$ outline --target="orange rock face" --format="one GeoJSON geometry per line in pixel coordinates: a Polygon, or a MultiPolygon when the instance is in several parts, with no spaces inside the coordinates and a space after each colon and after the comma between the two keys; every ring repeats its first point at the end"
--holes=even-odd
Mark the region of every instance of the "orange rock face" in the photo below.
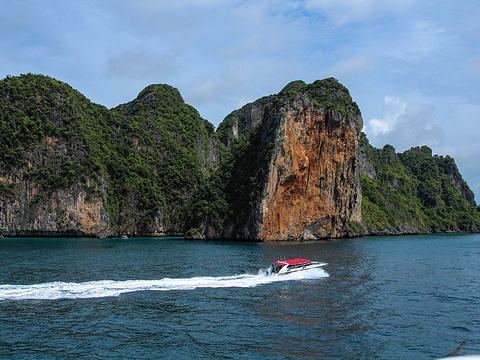
{"type": "Polygon", "coordinates": [[[336,112],[317,109],[306,101],[302,109],[290,108],[279,131],[285,133],[277,136],[276,149],[271,161],[268,181],[262,202],[263,214],[263,227],[260,234],[260,240],[312,240],[345,236],[350,220],[360,221],[361,215],[361,194],[359,189],[356,162],[359,132],[353,120],[343,118],[336,112]]]}

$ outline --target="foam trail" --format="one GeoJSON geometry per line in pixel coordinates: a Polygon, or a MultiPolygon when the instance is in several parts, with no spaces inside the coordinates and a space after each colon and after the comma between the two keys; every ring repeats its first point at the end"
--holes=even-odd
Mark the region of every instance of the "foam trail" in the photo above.
{"type": "Polygon", "coordinates": [[[322,269],[311,269],[311,270],[290,274],[287,276],[265,276],[263,270],[257,275],[239,275],[223,277],[214,277],[170,278],[165,278],[157,280],[128,280],[124,281],[104,280],[78,283],[64,282],[55,282],[26,285],[0,285],[0,300],[25,300],[29,299],[42,300],[69,299],[95,298],[117,296],[125,293],[148,290],[153,291],[190,290],[198,288],[254,287],[270,283],[281,281],[288,281],[306,279],[315,279],[330,276],[322,269]]]}

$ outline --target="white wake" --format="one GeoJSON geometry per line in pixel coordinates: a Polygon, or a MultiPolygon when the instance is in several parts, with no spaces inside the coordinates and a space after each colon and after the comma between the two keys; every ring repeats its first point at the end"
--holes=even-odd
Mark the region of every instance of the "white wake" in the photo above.
{"type": "Polygon", "coordinates": [[[164,278],[157,280],[128,280],[124,281],[104,280],[78,283],[70,282],[55,282],[25,285],[0,285],[0,300],[40,300],[73,299],[108,297],[118,296],[125,293],[141,291],[157,291],[190,290],[198,288],[220,288],[235,287],[248,288],[281,281],[324,278],[330,276],[322,269],[313,269],[281,276],[266,276],[262,270],[258,275],[249,274],[221,277],[164,278]]]}

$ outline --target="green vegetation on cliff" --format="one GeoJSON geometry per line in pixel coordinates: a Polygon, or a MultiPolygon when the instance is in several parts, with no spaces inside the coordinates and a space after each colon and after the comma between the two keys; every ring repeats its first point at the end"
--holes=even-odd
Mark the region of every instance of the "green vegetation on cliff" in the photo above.
{"type": "Polygon", "coordinates": [[[138,218],[142,214],[140,220],[144,223],[138,225],[144,230],[156,213],[163,219],[168,233],[183,233],[187,202],[192,192],[204,179],[205,174],[211,171],[216,160],[211,162],[207,160],[216,154],[210,154],[209,142],[212,138],[216,140],[213,126],[202,118],[194,108],[185,104],[178,90],[167,85],[151,85],[144,89],[133,102],[116,107],[113,111],[119,121],[118,130],[121,135],[114,145],[114,153],[118,158],[111,159],[109,172],[114,188],[112,193],[116,211],[111,211],[113,221],[119,224],[124,224],[132,218],[138,218]],[[132,202],[131,192],[138,203],[135,207],[130,206],[132,202]]]}
{"type": "Polygon", "coordinates": [[[347,88],[340,83],[335,78],[331,77],[322,80],[318,80],[310,84],[307,84],[300,80],[294,81],[285,86],[279,94],[282,98],[289,97],[290,99],[298,94],[305,94],[310,98],[316,107],[324,109],[336,111],[344,116],[347,116],[353,119],[356,116],[361,114],[357,104],[353,101],[347,88]]]}
{"type": "Polygon", "coordinates": [[[313,106],[326,112],[333,111],[353,122],[361,121],[360,110],[351,97],[348,90],[333,77],[308,84],[302,81],[291,82],[277,94],[263,97],[229,114],[219,126],[216,133],[224,146],[224,160],[214,176],[215,180],[211,184],[215,191],[206,191],[203,187],[194,195],[195,201],[192,205],[190,223],[195,233],[210,226],[216,229],[228,228],[230,234],[234,232],[234,237],[243,238],[243,230],[249,227],[249,231],[257,227],[251,223],[263,221],[261,211],[262,192],[266,184],[267,172],[273,155],[279,122],[288,110],[306,106],[313,106]],[[215,219],[214,222],[205,222],[205,219],[215,219]]]}
{"type": "MultiPolygon", "coordinates": [[[[103,203],[109,214],[112,233],[148,233],[161,226],[166,233],[182,233],[187,201],[192,192],[216,164],[215,144],[216,140],[213,126],[202,118],[194,108],[185,104],[178,90],[166,85],[152,85],[144,89],[135,100],[111,110],[93,103],[68,85],[47,76],[29,74],[16,77],[8,77],[0,82],[0,169],[23,174],[23,179],[38,185],[43,200],[58,189],[67,188],[73,184],[80,183],[88,194],[96,194],[103,198],[103,203]]],[[[0,200],[12,195],[12,186],[2,182],[0,186],[0,200]]]]}
{"type": "Polygon", "coordinates": [[[240,109],[232,112],[218,126],[217,133],[223,144],[230,147],[236,141],[243,141],[249,132],[262,121],[271,112],[281,111],[288,104],[300,98],[309,98],[316,108],[335,111],[346,117],[353,119],[360,117],[360,111],[357,104],[353,101],[347,88],[340,83],[334,78],[321,79],[309,84],[307,84],[301,80],[293,81],[286,85],[278,94],[266,96],[244,106],[240,109]]]}
{"type": "Polygon", "coordinates": [[[473,194],[459,173],[454,161],[451,157],[432,156],[432,150],[426,146],[413,148],[403,153],[397,154],[391,145],[386,145],[381,149],[376,149],[369,144],[364,133],[362,135],[360,149],[363,165],[360,175],[363,196],[362,203],[362,217],[367,233],[394,233],[479,231],[480,227],[480,214],[476,207],[473,194]],[[371,164],[371,167],[366,167],[365,164],[371,164]]]}
{"type": "MultiPolygon", "coordinates": [[[[74,159],[73,168],[61,176],[62,180],[58,185],[63,186],[67,183],[77,180],[82,174],[94,172],[95,168],[102,161],[94,161],[101,157],[102,152],[100,148],[104,134],[108,129],[109,116],[105,107],[92,103],[81,94],[66,84],[46,76],[29,74],[16,77],[8,77],[0,82],[0,157],[4,167],[26,166],[30,152],[37,146],[46,146],[41,142],[46,136],[65,139],[67,145],[76,145],[75,151],[78,156],[74,159]]],[[[60,157],[56,160],[63,164],[64,160],[60,154],[55,154],[60,157]]],[[[45,183],[55,186],[56,181],[52,180],[45,183]]]]}
{"type": "MultiPolygon", "coordinates": [[[[299,81],[291,82],[277,94],[264,97],[233,112],[216,129],[192,107],[184,102],[178,90],[168,85],[151,85],[142,90],[135,100],[112,109],[93,103],[67,84],[43,75],[26,74],[16,77],[9,76],[0,81],[0,211],[6,211],[6,204],[14,204],[11,227],[28,222],[35,209],[46,212],[59,219],[66,210],[54,207],[60,190],[82,189],[87,195],[85,201],[92,198],[98,199],[108,213],[108,234],[183,234],[189,230],[191,235],[218,234],[223,228],[240,229],[248,222],[257,221],[255,213],[260,201],[277,134],[279,115],[293,104],[312,104],[315,108],[333,112],[361,127],[360,111],[346,88],[332,77],[309,84],[299,81]],[[24,197],[27,192],[32,200],[22,208],[17,200],[24,197]]],[[[478,231],[480,227],[480,213],[477,208],[472,193],[461,177],[452,158],[433,156],[429,147],[414,148],[399,155],[392,146],[387,145],[382,149],[374,149],[363,134],[360,143],[359,157],[360,179],[363,195],[361,223],[352,222],[350,227],[355,234],[467,231],[478,231]]]]}

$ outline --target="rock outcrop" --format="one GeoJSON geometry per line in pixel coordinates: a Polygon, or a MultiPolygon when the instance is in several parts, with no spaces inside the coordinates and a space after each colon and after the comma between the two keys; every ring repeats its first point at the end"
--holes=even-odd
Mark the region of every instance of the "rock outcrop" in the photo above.
{"type": "Polygon", "coordinates": [[[7,236],[148,236],[181,235],[197,239],[219,239],[300,241],[371,235],[441,232],[480,232],[480,210],[452,158],[433,156],[430,148],[423,146],[398,154],[390,144],[381,149],[372,147],[361,130],[363,126],[360,110],[345,87],[332,77],[307,84],[302,81],[291,82],[277,94],[264,97],[229,114],[217,130],[192,107],[185,103],[178,90],[168,85],[149,85],[132,101],[111,109],[93,103],[67,84],[46,76],[29,74],[16,77],[8,77],[0,81],[0,232],[7,236]]]}
{"type": "Polygon", "coordinates": [[[432,151],[428,146],[415,147],[402,153],[397,153],[392,145],[386,145],[381,149],[375,148],[369,144],[366,135],[362,133],[359,151],[359,170],[363,196],[362,201],[362,220],[353,226],[356,235],[389,235],[461,232],[480,232],[480,212],[476,205],[473,193],[463,179],[453,159],[447,156],[432,155],[432,151]]]}
{"type": "Polygon", "coordinates": [[[310,240],[343,237],[347,235],[350,221],[361,221],[361,193],[358,185],[357,158],[358,138],[361,127],[361,119],[354,120],[331,110],[317,109],[309,99],[301,97],[294,101],[291,108],[287,109],[280,122],[281,128],[269,169],[265,195],[262,201],[263,223],[260,238],[264,240],[310,240]]]}
{"type": "Polygon", "coordinates": [[[65,187],[50,187],[38,178],[41,173],[48,172],[48,176],[55,176],[53,169],[60,173],[72,159],[63,142],[59,142],[57,138],[46,136],[35,149],[27,154],[27,166],[13,169],[0,168],[0,182],[7,191],[0,199],[0,228],[4,234],[12,236],[70,236],[107,234],[109,227],[109,217],[104,201],[107,197],[108,187],[104,178],[95,179],[86,177],[83,181],[76,181],[69,184],[65,187]]]}
{"type": "Polygon", "coordinates": [[[351,221],[361,221],[361,191],[358,180],[357,161],[358,140],[363,123],[359,110],[346,89],[334,79],[327,79],[308,85],[302,82],[291,83],[277,95],[263,98],[229,115],[225,124],[220,125],[221,137],[229,146],[234,138],[248,131],[259,131],[259,143],[255,152],[236,155],[266,158],[267,163],[255,167],[253,173],[264,172],[265,176],[252,180],[261,182],[259,195],[254,199],[243,225],[238,217],[227,222],[215,235],[220,238],[230,238],[270,240],[310,240],[345,237],[350,233],[349,225],[351,221]],[[270,146],[269,156],[260,155],[270,146]],[[334,106],[340,98],[341,106],[334,106]]]}
{"type": "Polygon", "coordinates": [[[0,232],[7,236],[114,236],[122,234],[135,235],[181,235],[183,231],[186,200],[206,175],[218,166],[220,154],[213,125],[202,119],[196,110],[185,103],[178,90],[168,85],[152,85],[147,87],[131,102],[110,110],[93,103],[68,85],[47,76],[28,74],[17,77],[8,77],[0,82],[0,232]]]}

